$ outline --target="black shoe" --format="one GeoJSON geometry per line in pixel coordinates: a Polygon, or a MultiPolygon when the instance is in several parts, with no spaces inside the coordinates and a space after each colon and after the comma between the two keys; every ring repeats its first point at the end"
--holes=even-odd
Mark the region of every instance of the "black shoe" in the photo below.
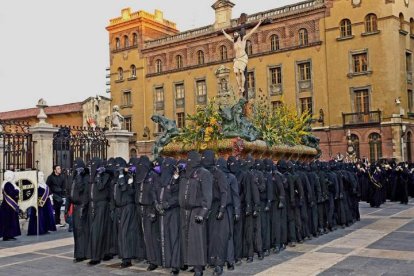
{"type": "Polygon", "coordinates": [[[196,272],[195,271],[194,276],[202,276],[203,274],[203,272],[196,272]]]}
{"type": "Polygon", "coordinates": [[[189,268],[188,267],[187,265],[182,265],[184,266],[180,267],[180,270],[185,271],[189,268]]]}
{"type": "Polygon", "coordinates": [[[303,244],[304,241],[303,240],[299,240],[298,242],[299,244],[303,244]]]}
{"type": "Polygon", "coordinates": [[[104,261],[108,261],[114,258],[113,257],[112,255],[104,255],[103,260],[104,261]]]}
{"type": "Polygon", "coordinates": [[[263,252],[259,252],[258,254],[258,258],[259,260],[263,260],[264,258],[263,252]]]}
{"type": "Polygon", "coordinates": [[[248,257],[246,261],[248,263],[252,263],[253,261],[253,257],[248,257]]]}
{"type": "Polygon", "coordinates": [[[158,266],[154,264],[150,264],[147,269],[147,271],[152,271],[158,268],[158,266]]]}
{"type": "Polygon", "coordinates": [[[227,266],[227,270],[232,271],[235,269],[234,264],[228,263],[227,266]]]}
{"type": "Polygon", "coordinates": [[[282,244],[281,249],[280,247],[281,251],[286,249],[286,244],[282,244]]]}
{"type": "Polygon", "coordinates": [[[296,243],[294,242],[289,242],[288,245],[290,247],[295,247],[296,245],[296,243]]]}
{"type": "Polygon", "coordinates": [[[266,257],[270,255],[270,254],[269,250],[265,250],[264,253],[264,257],[266,257]]]}
{"type": "Polygon", "coordinates": [[[72,261],[75,263],[77,263],[82,262],[86,260],[86,258],[76,258],[72,261]]]}
{"type": "Polygon", "coordinates": [[[13,237],[9,238],[3,237],[3,241],[14,241],[17,239],[13,237]]]}
{"type": "Polygon", "coordinates": [[[178,275],[180,270],[181,269],[176,268],[172,268],[170,275],[178,275]]]}
{"type": "Polygon", "coordinates": [[[132,266],[132,265],[131,261],[122,261],[121,265],[120,263],[120,268],[126,268],[132,266]]]}
{"type": "Polygon", "coordinates": [[[273,250],[274,253],[276,254],[280,253],[280,247],[279,246],[275,246],[275,248],[273,250]]]}
{"type": "Polygon", "coordinates": [[[213,275],[214,276],[219,276],[223,274],[223,268],[221,266],[217,266],[214,268],[213,275]]]}
{"type": "Polygon", "coordinates": [[[92,260],[88,262],[89,267],[90,266],[93,266],[98,264],[101,262],[98,260],[92,260]]]}
{"type": "Polygon", "coordinates": [[[241,259],[237,259],[235,263],[235,265],[239,266],[240,265],[242,264],[242,260],[241,259]]]}

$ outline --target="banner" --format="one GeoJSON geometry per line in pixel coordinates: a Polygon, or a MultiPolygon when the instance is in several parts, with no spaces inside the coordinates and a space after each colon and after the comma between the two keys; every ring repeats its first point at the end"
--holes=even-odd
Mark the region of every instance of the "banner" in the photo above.
{"type": "Polygon", "coordinates": [[[20,187],[19,202],[18,201],[19,207],[22,211],[26,211],[29,207],[33,207],[37,208],[37,186],[38,188],[37,171],[35,170],[33,171],[23,171],[15,172],[15,181],[16,185],[20,187]]]}

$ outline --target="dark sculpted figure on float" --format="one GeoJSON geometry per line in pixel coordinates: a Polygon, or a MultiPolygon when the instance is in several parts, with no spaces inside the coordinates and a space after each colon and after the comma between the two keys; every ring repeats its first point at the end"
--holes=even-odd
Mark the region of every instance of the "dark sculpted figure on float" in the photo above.
{"type": "Polygon", "coordinates": [[[244,116],[243,111],[244,107],[248,100],[242,98],[232,107],[220,107],[219,111],[223,121],[222,120],[223,132],[224,136],[230,138],[239,137],[248,141],[255,141],[258,137],[259,133],[258,132],[250,121],[244,116]]]}
{"type": "Polygon", "coordinates": [[[171,120],[161,115],[152,115],[151,120],[160,125],[162,126],[163,132],[156,140],[152,149],[152,153],[155,159],[156,158],[157,158],[163,147],[170,143],[172,139],[173,138],[179,135],[179,131],[176,124],[175,120],[171,120]]]}

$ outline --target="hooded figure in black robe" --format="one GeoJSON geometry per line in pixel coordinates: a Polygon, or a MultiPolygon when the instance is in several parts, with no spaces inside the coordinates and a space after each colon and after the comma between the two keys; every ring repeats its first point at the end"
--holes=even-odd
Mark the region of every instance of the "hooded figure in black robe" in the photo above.
{"type": "Polygon", "coordinates": [[[253,261],[254,252],[258,252],[258,257],[261,261],[263,258],[263,247],[261,229],[261,219],[260,214],[261,210],[260,191],[265,189],[265,184],[260,178],[260,174],[256,173],[254,169],[254,161],[253,157],[249,155],[245,160],[246,164],[247,173],[246,184],[247,189],[250,189],[249,197],[246,197],[246,205],[244,231],[244,238],[243,253],[246,258],[247,256],[247,262],[249,263],[253,261]]]}
{"type": "Polygon", "coordinates": [[[102,260],[109,260],[113,258],[113,256],[118,254],[118,247],[117,226],[117,222],[115,216],[115,209],[114,188],[118,178],[115,178],[116,170],[115,158],[110,158],[107,162],[105,166],[105,174],[108,174],[109,178],[108,191],[109,189],[109,215],[107,228],[107,233],[105,243],[107,247],[106,254],[102,260]]]}
{"type": "Polygon", "coordinates": [[[119,259],[122,259],[121,268],[124,268],[132,265],[131,260],[132,259],[136,258],[136,243],[138,227],[136,219],[136,212],[134,199],[135,191],[133,184],[133,176],[128,170],[126,162],[122,157],[117,157],[115,163],[116,170],[114,175],[116,182],[114,189],[115,217],[117,224],[118,252],[119,259]]]}
{"type": "Polygon", "coordinates": [[[244,160],[243,163],[239,160],[237,160],[234,156],[230,156],[227,161],[228,165],[229,171],[236,176],[238,186],[240,205],[240,210],[235,209],[234,222],[234,236],[233,240],[234,242],[235,264],[240,265],[241,263],[241,259],[244,257],[243,252],[243,236],[244,232],[243,230],[246,211],[247,208],[246,203],[246,197],[251,198],[250,191],[250,187],[247,187],[246,178],[247,180],[247,173],[244,169],[244,160]]]}
{"type": "Polygon", "coordinates": [[[220,157],[217,161],[217,167],[225,173],[229,187],[228,186],[227,201],[226,209],[227,215],[227,222],[229,226],[229,233],[227,243],[227,258],[226,258],[228,270],[234,270],[235,256],[234,244],[233,242],[234,224],[235,220],[240,218],[240,202],[239,189],[237,181],[236,176],[230,172],[227,162],[224,158],[220,157]]]}
{"type": "Polygon", "coordinates": [[[22,235],[21,234],[18,213],[19,215],[19,209],[18,202],[20,189],[14,182],[14,172],[10,171],[5,171],[5,181],[1,184],[2,202],[0,208],[0,237],[3,237],[3,241],[8,241],[17,239],[14,237],[22,235]]]}
{"type": "Polygon", "coordinates": [[[229,185],[227,181],[227,178],[224,172],[216,167],[215,153],[211,150],[203,151],[201,165],[213,175],[213,193],[211,211],[207,222],[208,234],[208,262],[214,269],[213,275],[221,275],[223,271],[223,267],[227,257],[227,248],[230,229],[228,221],[229,220],[226,207],[227,207],[229,185]]]}
{"type": "Polygon", "coordinates": [[[286,207],[286,203],[284,185],[287,180],[277,169],[277,167],[270,158],[266,163],[266,170],[272,170],[272,186],[273,184],[272,192],[272,196],[273,200],[271,206],[271,243],[273,246],[274,253],[279,253],[283,246],[287,241],[282,240],[282,231],[283,225],[286,225],[287,221],[286,207]],[[271,169],[268,167],[271,166],[271,169]]]}
{"type": "Polygon", "coordinates": [[[207,263],[207,226],[206,222],[212,201],[213,177],[210,172],[201,166],[201,158],[200,154],[194,151],[188,152],[186,171],[180,179],[179,184],[179,197],[181,228],[181,243],[182,261],[184,266],[194,266],[195,276],[203,275],[203,268],[207,263]]]}
{"type": "Polygon", "coordinates": [[[104,258],[105,254],[108,254],[108,245],[103,241],[107,241],[109,219],[109,194],[110,190],[109,188],[111,179],[110,174],[105,173],[105,162],[98,158],[93,158],[91,161],[91,181],[88,192],[88,218],[90,227],[89,231],[89,253],[91,260],[88,264],[91,265],[96,265],[104,258]]]}
{"type": "Polygon", "coordinates": [[[179,169],[176,165],[176,160],[172,158],[165,158],[161,166],[161,174],[155,183],[156,202],[155,207],[158,214],[158,221],[160,232],[160,238],[158,248],[160,248],[161,254],[161,261],[156,265],[160,265],[165,268],[172,268],[171,274],[175,275],[179,273],[179,269],[181,265],[180,244],[180,210],[178,202],[179,182],[179,169]]]}
{"type": "Polygon", "coordinates": [[[372,164],[368,172],[369,179],[370,181],[369,194],[368,203],[369,201],[371,207],[379,208],[383,201],[382,199],[383,193],[382,195],[383,184],[382,186],[383,180],[383,175],[380,166],[377,164],[372,164]]]}
{"type": "Polygon", "coordinates": [[[152,169],[152,164],[147,156],[144,155],[140,157],[136,170],[135,181],[134,181],[136,189],[135,202],[139,203],[141,210],[143,235],[145,243],[146,255],[147,260],[150,265],[147,269],[149,271],[155,270],[161,262],[161,253],[158,242],[160,234],[159,225],[157,222],[157,213],[155,209],[156,197],[154,184],[155,182],[155,178],[158,177],[152,169]]]}
{"type": "Polygon", "coordinates": [[[84,261],[87,257],[87,252],[89,241],[89,229],[87,217],[88,211],[88,198],[89,174],[89,170],[82,159],[76,159],[74,165],[74,175],[69,197],[68,202],[73,204],[73,221],[74,251],[74,262],[79,262],[84,261]]]}

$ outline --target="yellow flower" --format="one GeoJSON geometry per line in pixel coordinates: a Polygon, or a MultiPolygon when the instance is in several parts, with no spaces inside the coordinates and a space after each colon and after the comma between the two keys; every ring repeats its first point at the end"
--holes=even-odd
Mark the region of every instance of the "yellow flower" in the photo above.
{"type": "Polygon", "coordinates": [[[211,136],[210,135],[206,135],[204,138],[205,143],[206,142],[209,142],[211,140],[211,136]]]}
{"type": "Polygon", "coordinates": [[[214,131],[212,127],[210,127],[210,126],[206,128],[205,131],[206,135],[208,135],[212,133],[214,132],[212,131],[214,131]]]}
{"type": "Polygon", "coordinates": [[[212,117],[210,119],[210,125],[216,125],[217,123],[217,122],[216,118],[212,117]]]}
{"type": "Polygon", "coordinates": [[[207,143],[201,143],[200,148],[201,150],[205,150],[207,147],[207,143]]]}

